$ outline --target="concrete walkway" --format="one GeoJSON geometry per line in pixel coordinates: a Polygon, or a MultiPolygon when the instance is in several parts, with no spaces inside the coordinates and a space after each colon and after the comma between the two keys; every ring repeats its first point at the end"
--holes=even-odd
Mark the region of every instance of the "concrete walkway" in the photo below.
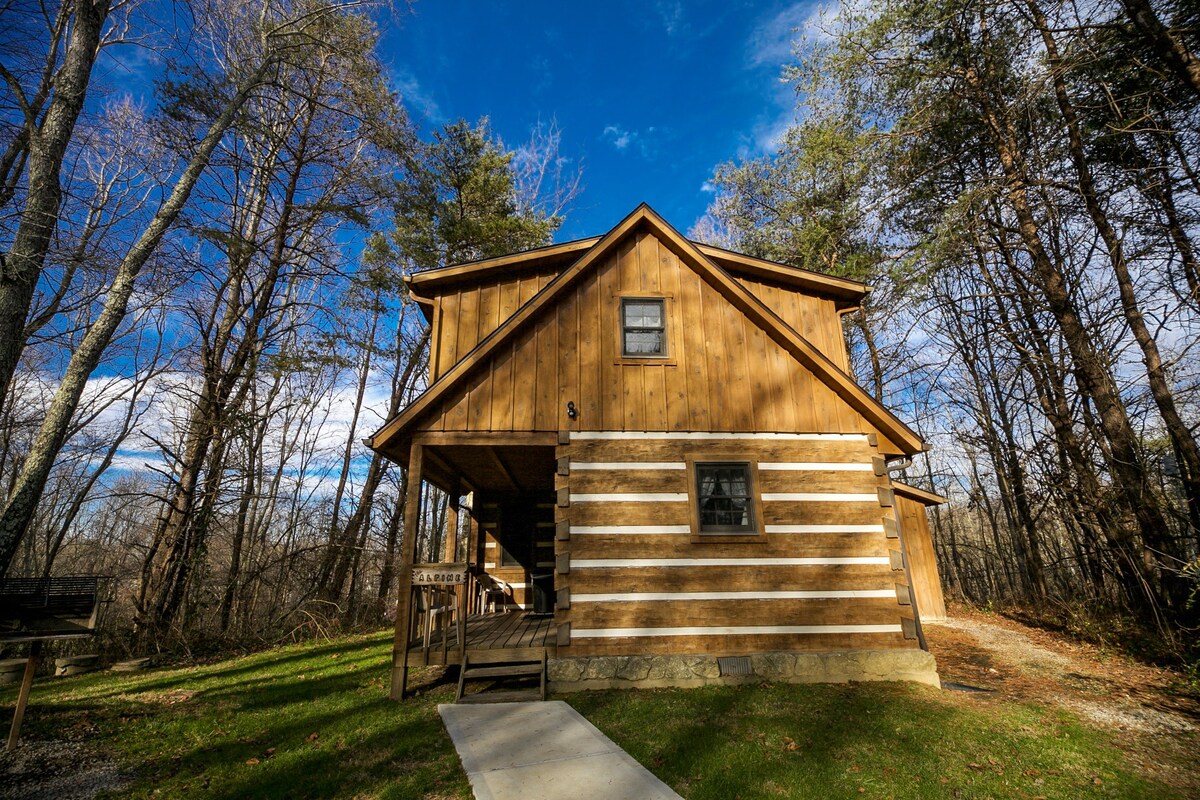
{"type": "Polygon", "coordinates": [[[626,753],[565,702],[553,701],[467,705],[440,704],[438,708],[478,800],[679,800],[683,799],[626,753]]]}

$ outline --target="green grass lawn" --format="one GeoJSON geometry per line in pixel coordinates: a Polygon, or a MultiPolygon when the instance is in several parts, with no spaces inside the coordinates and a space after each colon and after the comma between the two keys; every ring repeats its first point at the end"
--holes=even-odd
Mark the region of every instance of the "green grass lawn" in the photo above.
{"type": "MultiPolygon", "coordinates": [[[[795,797],[979,798],[1180,797],[1165,787],[1139,778],[1102,733],[1057,710],[946,693],[916,685],[862,684],[849,686],[779,686],[585,693],[564,698],[688,800],[795,797]]],[[[444,683],[401,705],[386,699],[391,636],[383,633],[284,648],[210,665],[125,675],[102,674],[37,681],[26,720],[25,739],[80,738],[114,759],[135,781],[119,790],[119,797],[281,798],[470,798],[470,789],[435,707],[452,699],[453,687],[444,683]]],[[[0,691],[6,724],[16,690],[0,691]]]]}
{"type": "Polygon", "coordinates": [[[1010,704],[913,685],[880,683],[845,685],[787,685],[591,693],[571,697],[569,702],[619,745],[689,800],[750,800],[754,798],[1049,798],[1170,798],[1182,795],[1135,775],[1103,733],[1083,726],[1071,715],[1044,707],[1010,704]]]}
{"type": "MultiPolygon", "coordinates": [[[[119,797],[276,798],[471,798],[468,782],[435,708],[437,703],[453,701],[453,687],[442,685],[417,701],[398,704],[387,699],[391,642],[390,632],[317,644],[294,645],[210,665],[134,674],[99,674],[61,679],[42,679],[35,683],[22,738],[54,738],[64,731],[79,733],[100,752],[112,755],[136,780],[116,793],[119,797]]],[[[6,712],[15,703],[15,690],[7,689],[2,695],[6,712]]]]}

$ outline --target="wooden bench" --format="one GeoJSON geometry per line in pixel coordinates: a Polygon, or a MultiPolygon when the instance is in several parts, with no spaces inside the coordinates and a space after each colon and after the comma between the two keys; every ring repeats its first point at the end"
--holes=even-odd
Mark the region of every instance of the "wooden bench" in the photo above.
{"type": "Polygon", "coordinates": [[[0,643],[30,642],[30,650],[7,743],[6,750],[11,751],[16,745],[43,642],[48,640],[86,638],[94,634],[101,603],[100,585],[105,579],[100,576],[71,576],[48,578],[12,578],[0,580],[0,643]]]}
{"type": "Polygon", "coordinates": [[[0,641],[29,641],[92,636],[99,608],[99,576],[72,576],[51,578],[12,578],[0,580],[0,641]]]}

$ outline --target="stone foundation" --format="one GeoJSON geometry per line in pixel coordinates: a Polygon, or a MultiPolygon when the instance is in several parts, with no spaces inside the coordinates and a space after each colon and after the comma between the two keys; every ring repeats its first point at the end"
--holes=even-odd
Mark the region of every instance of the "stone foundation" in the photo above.
{"type": "Polygon", "coordinates": [[[940,687],[935,661],[930,653],[916,649],[899,650],[866,650],[823,652],[775,652],[750,655],[751,674],[721,676],[716,655],[690,655],[603,656],[552,658],[548,661],[548,689],[557,692],[617,688],[693,687],[766,681],[794,683],[843,683],[851,681],[883,681],[906,680],[940,687]]]}

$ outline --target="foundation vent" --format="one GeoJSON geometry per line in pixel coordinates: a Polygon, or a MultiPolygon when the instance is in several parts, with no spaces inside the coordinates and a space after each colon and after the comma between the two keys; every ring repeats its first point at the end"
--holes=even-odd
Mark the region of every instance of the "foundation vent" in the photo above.
{"type": "Polygon", "coordinates": [[[740,657],[720,657],[717,659],[719,670],[721,676],[742,676],[751,674],[751,662],[750,658],[746,656],[740,657]]]}

